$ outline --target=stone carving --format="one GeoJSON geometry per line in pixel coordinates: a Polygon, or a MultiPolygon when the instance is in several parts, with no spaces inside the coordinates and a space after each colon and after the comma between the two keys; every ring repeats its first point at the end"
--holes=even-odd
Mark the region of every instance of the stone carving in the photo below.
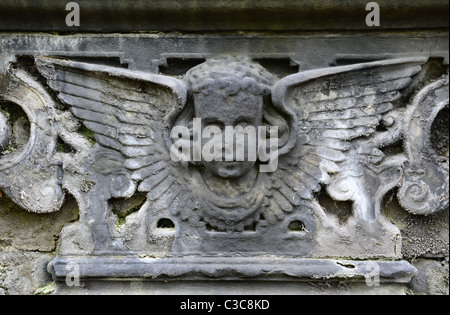
{"type": "Polygon", "coordinates": [[[0,151],[3,151],[7,146],[8,145],[11,134],[11,129],[4,114],[3,115],[0,111],[0,151]]]}
{"type": "MultiPolygon", "coordinates": [[[[29,143],[22,152],[0,157],[0,188],[22,207],[33,212],[51,212],[60,209],[66,191],[76,198],[80,207],[80,221],[64,227],[61,236],[60,256],[104,256],[108,266],[115,255],[165,257],[194,255],[216,257],[276,255],[283,257],[352,257],[360,259],[382,258],[399,259],[400,231],[381,214],[381,202],[386,193],[398,185],[398,197],[404,209],[417,214],[428,214],[448,207],[448,159],[441,159],[433,152],[428,141],[432,120],[443,107],[448,106],[448,76],[424,87],[406,108],[401,92],[408,87],[427,59],[422,57],[387,60],[300,72],[280,79],[247,57],[218,56],[189,70],[184,79],[52,57],[37,57],[36,67],[62,103],[70,107],[70,113],[56,110],[54,101],[44,88],[21,70],[9,70],[1,82],[1,97],[24,108],[32,125],[29,143]],[[196,130],[196,119],[200,119],[201,130],[209,126],[221,130],[231,127],[264,127],[264,136],[272,139],[274,129],[278,131],[276,142],[262,143],[259,136],[256,149],[267,156],[249,159],[250,143],[244,144],[245,160],[226,161],[227,149],[217,153],[218,160],[196,156],[195,146],[205,147],[206,141],[196,130]],[[324,189],[335,201],[352,201],[352,217],[341,225],[320,206],[317,196],[324,189]],[[386,155],[382,149],[403,139],[405,153],[386,155]],[[117,225],[117,202],[129,202],[133,207],[124,211],[126,221],[117,225]],[[73,147],[73,152],[55,154],[58,138],[73,147]],[[94,134],[95,143],[77,132],[81,123],[94,134]],[[187,138],[172,132],[177,125],[190,131],[187,138]],[[174,159],[182,148],[191,149],[185,159],[174,159]],[[34,182],[30,190],[24,181],[34,182]],[[20,176],[26,169],[31,175],[20,176]]],[[[199,270],[177,270],[182,259],[167,262],[171,272],[158,265],[155,275],[175,276],[199,270]]],[[[136,258],[128,258],[119,262],[125,269],[122,276],[136,275],[125,265],[136,262],[149,276],[155,268],[136,258]]],[[[3,151],[11,134],[6,117],[0,113],[0,147],[3,151]]],[[[277,273],[302,277],[304,271],[283,269],[277,273]]],[[[231,261],[224,267],[213,259],[219,274],[231,270],[231,261]]],[[[56,263],[58,273],[62,276],[64,259],[56,263]]],[[[246,268],[241,274],[252,275],[254,270],[246,268]]],[[[90,265],[84,259],[80,264],[90,265]]]]}
{"type": "Polygon", "coordinates": [[[448,157],[438,156],[431,146],[430,132],[433,121],[441,110],[448,105],[449,100],[448,91],[448,76],[445,77],[425,87],[416,95],[406,113],[404,128],[404,136],[405,134],[404,146],[405,152],[408,159],[405,164],[401,187],[398,193],[399,200],[401,204],[406,210],[416,214],[430,214],[448,208],[449,202],[449,161],[448,157]]]}
{"type": "MultiPolygon", "coordinates": [[[[58,128],[55,123],[58,119],[54,106],[54,102],[42,86],[41,86],[26,72],[18,70],[12,70],[1,80],[0,93],[2,99],[19,105],[25,110],[30,121],[30,136],[28,142],[21,150],[15,151],[0,158],[0,189],[8,194],[14,202],[30,212],[45,213],[58,211],[64,202],[64,193],[62,187],[63,174],[62,165],[53,155],[57,146],[58,128]]],[[[0,147],[5,148],[11,135],[11,128],[4,115],[0,113],[0,129],[7,132],[2,133],[0,147]]]]}

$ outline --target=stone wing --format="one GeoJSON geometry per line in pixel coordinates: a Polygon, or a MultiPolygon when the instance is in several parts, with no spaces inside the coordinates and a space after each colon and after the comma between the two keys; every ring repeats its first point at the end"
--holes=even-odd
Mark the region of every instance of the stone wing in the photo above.
{"type": "Polygon", "coordinates": [[[58,93],[58,97],[62,102],[71,106],[72,113],[81,120],[86,127],[94,132],[96,141],[101,147],[118,152],[124,157],[124,166],[131,176],[134,188],[127,192],[129,198],[137,189],[142,192],[151,192],[149,198],[157,199],[166,190],[170,188],[175,181],[173,166],[169,153],[169,132],[171,121],[184,107],[187,95],[187,91],[183,82],[170,77],[125,69],[47,57],[40,57],[35,60],[39,70],[46,78],[50,87],[58,93]]]}
{"type": "Polygon", "coordinates": [[[337,174],[340,170],[340,163],[346,159],[346,155],[356,144],[358,139],[370,139],[385,114],[394,108],[393,103],[401,98],[401,91],[410,85],[413,76],[421,70],[421,66],[428,58],[403,58],[307,71],[291,75],[279,81],[274,88],[273,99],[275,105],[282,106],[295,112],[298,119],[298,133],[297,144],[289,153],[280,158],[279,170],[273,174],[275,184],[274,199],[284,211],[292,211],[292,207],[301,204],[302,200],[312,199],[314,192],[320,191],[322,184],[329,184],[331,174],[337,174]]]}

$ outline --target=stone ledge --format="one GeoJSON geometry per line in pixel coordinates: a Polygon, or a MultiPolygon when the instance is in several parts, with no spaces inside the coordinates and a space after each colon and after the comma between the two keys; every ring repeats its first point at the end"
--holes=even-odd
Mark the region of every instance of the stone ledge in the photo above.
{"type": "Polygon", "coordinates": [[[373,277],[375,271],[379,271],[379,277],[380,283],[393,283],[404,284],[409,283],[418,270],[406,261],[366,261],[296,258],[258,258],[254,257],[238,258],[210,257],[158,258],[140,258],[133,256],[114,257],[98,256],[96,257],[70,257],[58,258],[51,263],[56,280],[62,282],[69,276],[73,274],[73,266],[79,267],[79,275],[81,280],[118,280],[137,279],[149,281],[247,281],[335,281],[350,280],[354,282],[365,282],[368,277],[373,277]]]}
{"type": "Polygon", "coordinates": [[[78,0],[81,10],[81,26],[69,28],[65,23],[65,18],[68,13],[64,8],[69,1],[49,0],[28,0],[24,1],[2,0],[0,4],[0,31],[32,31],[91,32],[175,31],[201,32],[206,31],[317,31],[342,30],[419,29],[447,28],[449,24],[448,1],[444,0],[418,1],[398,1],[378,0],[381,12],[381,25],[377,27],[368,27],[365,23],[365,18],[368,13],[365,9],[368,0],[362,0],[342,2],[326,0],[288,1],[251,0],[241,1],[188,1],[182,0],[126,1],[121,0],[99,1],[78,0]]]}

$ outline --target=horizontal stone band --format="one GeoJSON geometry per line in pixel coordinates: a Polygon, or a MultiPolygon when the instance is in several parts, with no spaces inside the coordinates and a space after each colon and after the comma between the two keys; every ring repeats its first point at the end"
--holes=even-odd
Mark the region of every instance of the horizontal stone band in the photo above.
{"type": "Polygon", "coordinates": [[[60,282],[72,274],[75,265],[79,273],[80,279],[94,279],[101,280],[138,278],[153,281],[187,280],[194,281],[210,280],[235,281],[244,280],[267,281],[304,281],[325,280],[332,281],[349,280],[360,282],[374,275],[374,271],[378,271],[379,280],[383,283],[408,283],[417,272],[416,268],[411,265],[406,261],[367,261],[295,258],[263,258],[257,257],[235,258],[213,257],[209,258],[197,257],[171,258],[140,258],[132,256],[114,257],[100,256],[87,258],[71,257],[58,258],[52,262],[54,275],[60,282]]]}

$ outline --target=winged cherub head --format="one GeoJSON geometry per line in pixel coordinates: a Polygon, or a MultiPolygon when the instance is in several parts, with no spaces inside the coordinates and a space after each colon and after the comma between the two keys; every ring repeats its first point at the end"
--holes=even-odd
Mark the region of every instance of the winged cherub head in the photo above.
{"type": "MultiPolygon", "coordinates": [[[[184,78],[190,88],[193,105],[193,117],[201,120],[201,129],[212,128],[223,130],[222,139],[225,144],[226,128],[234,128],[239,126],[246,130],[252,130],[261,131],[261,126],[267,126],[266,132],[276,125],[279,134],[275,135],[277,139],[289,129],[288,122],[282,115],[273,108],[270,97],[271,89],[277,80],[275,76],[258,64],[245,57],[235,57],[225,56],[211,59],[189,71],[184,78]]],[[[233,158],[226,157],[226,145],[224,144],[218,158],[210,160],[201,159],[203,166],[213,175],[221,178],[234,179],[242,177],[254,169],[255,164],[262,161],[260,157],[252,159],[250,154],[253,149],[248,140],[243,147],[244,159],[237,159],[237,149],[233,153],[233,158]]],[[[256,148],[258,148],[258,131],[255,138],[256,148]]],[[[202,148],[208,140],[202,137],[202,148]]]]}

